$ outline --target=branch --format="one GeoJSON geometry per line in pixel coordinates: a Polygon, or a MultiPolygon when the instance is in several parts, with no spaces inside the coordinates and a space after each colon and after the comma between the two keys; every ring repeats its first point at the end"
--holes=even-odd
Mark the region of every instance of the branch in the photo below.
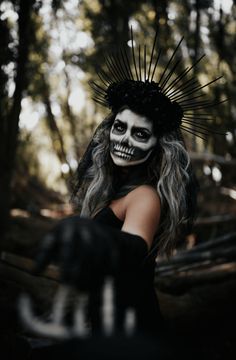
{"type": "Polygon", "coordinates": [[[190,152],[190,157],[193,161],[200,162],[212,162],[217,163],[223,165],[235,166],[236,164],[236,159],[227,159],[224,157],[220,155],[209,153],[204,153],[190,152]]]}
{"type": "Polygon", "coordinates": [[[175,255],[172,259],[168,260],[158,261],[156,267],[156,273],[159,277],[162,273],[163,274],[169,273],[174,271],[177,272],[181,271],[180,265],[185,266],[189,264],[193,265],[194,264],[202,265],[207,262],[211,264],[213,260],[219,263],[225,262],[225,260],[230,261],[236,259],[236,245],[235,247],[236,232],[231,233],[199,245],[190,250],[183,251],[175,255]]]}

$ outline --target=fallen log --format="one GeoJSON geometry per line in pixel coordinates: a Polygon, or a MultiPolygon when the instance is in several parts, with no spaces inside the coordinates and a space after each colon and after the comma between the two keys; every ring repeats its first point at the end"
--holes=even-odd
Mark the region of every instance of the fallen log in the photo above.
{"type": "Polygon", "coordinates": [[[181,271],[181,265],[186,267],[189,263],[191,267],[194,264],[202,265],[208,261],[217,261],[217,263],[222,263],[236,259],[236,232],[235,232],[219,237],[202,244],[198,245],[189,250],[184,250],[179,252],[169,260],[167,259],[162,260],[158,260],[156,266],[156,274],[160,275],[167,272],[174,271],[181,271]]]}
{"type": "MultiPolygon", "coordinates": [[[[227,351],[221,349],[221,343],[229,349],[233,351],[234,339],[230,339],[231,333],[230,327],[235,324],[236,318],[235,312],[236,292],[235,280],[236,276],[236,261],[221,263],[217,263],[218,259],[214,261],[210,261],[190,263],[186,264],[182,263],[178,268],[169,273],[158,274],[158,269],[155,278],[155,285],[159,300],[161,310],[166,320],[175,335],[176,333],[184,339],[183,347],[187,339],[193,341],[196,349],[200,346],[204,349],[203,353],[207,353],[209,359],[211,359],[211,353],[214,349],[214,358],[224,359],[227,351]],[[223,354],[221,358],[218,356],[220,352],[223,354]],[[220,343],[214,339],[220,339],[220,343]]],[[[49,267],[43,275],[35,277],[29,273],[33,265],[33,261],[13,254],[4,253],[0,262],[0,280],[5,279],[5,282],[18,289],[14,293],[15,302],[17,301],[18,295],[21,291],[26,291],[30,293],[34,300],[36,307],[40,304],[40,309],[44,309],[45,318],[51,308],[51,304],[58,287],[58,269],[55,267],[49,267]]],[[[209,242],[184,253],[185,259],[188,254],[198,254],[200,250],[209,252],[214,245],[209,242]]],[[[221,246],[228,245],[227,240],[232,246],[233,240],[232,236],[228,236],[217,240],[219,251],[221,246]]],[[[7,325],[7,322],[1,325],[4,329],[7,325]]],[[[176,256],[184,258],[180,252],[176,256]]],[[[168,262],[175,261],[174,257],[168,262]]]]}
{"type": "MultiPolygon", "coordinates": [[[[3,251],[0,256],[0,260],[4,263],[11,266],[23,271],[29,274],[31,274],[32,271],[34,267],[34,260],[31,259],[27,257],[25,257],[15,254],[9,252],[3,251]]],[[[58,281],[59,277],[59,271],[57,266],[53,265],[49,265],[45,271],[40,274],[40,277],[58,281]]]]}
{"type": "Polygon", "coordinates": [[[179,252],[171,258],[157,261],[155,276],[155,286],[163,315],[173,328],[183,333],[183,337],[187,334],[204,335],[209,342],[209,337],[225,337],[228,342],[232,335],[231,330],[236,321],[236,311],[235,307],[236,299],[236,233],[234,232],[196,246],[190,250],[186,250],[179,252]]]}
{"type": "Polygon", "coordinates": [[[194,224],[196,226],[203,226],[208,225],[223,224],[229,222],[236,222],[236,215],[232,214],[223,214],[221,215],[217,215],[206,217],[197,218],[194,224]]]}

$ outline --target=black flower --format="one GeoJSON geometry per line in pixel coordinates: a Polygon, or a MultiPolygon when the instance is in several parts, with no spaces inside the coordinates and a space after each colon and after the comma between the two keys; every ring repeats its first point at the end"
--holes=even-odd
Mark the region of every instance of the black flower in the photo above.
{"type": "Polygon", "coordinates": [[[168,132],[176,130],[180,127],[183,114],[183,111],[180,106],[175,102],[172,103],[166,95],[162,93],[158,83],[154,82],[130,80],[124,80],[124,81],[113,83],[108,87],[105,99],[109,107],[116,113],[122,106],[128,106],[133,111],[141,115],[144,115],[153,120],[155,126],[157,126],[158,134],[163,135],[168,132]]]}

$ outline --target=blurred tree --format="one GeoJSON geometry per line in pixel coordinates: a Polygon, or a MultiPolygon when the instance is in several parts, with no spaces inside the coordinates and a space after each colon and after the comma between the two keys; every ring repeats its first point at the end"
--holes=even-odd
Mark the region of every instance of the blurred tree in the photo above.
{"type": "Polygon", "coordinates": [[[17,46],[13,46],[10,31],[10,25],[5,21],[1,22],[1,30],[3,30],[3,38],[1,35],[1,55],[0,59],[1,63],[1,101],[0,122],[0,162],[1,166],[0,185],[0,193],[1,203],[0,212],[1,224],[0,231],[2,236],[7,226],[10,203],[10,191],[13,166],[17,147],[19,118],[23,93],[27,86],[26,67],[29,53],[31,26],[31,16],[35,4],[35,0],[20,0],[13,2],[18,15],[18,42],[17,46]],[[9,65],[13,60],[15,64],[15,73],[14,78],[15,88],[12,99],[8,100],[7,87],[8,78],[3,67],[9,65]]]}
{"type": "MultiPolygon", "coordinates": [[[[206,50],[208,59],[199,64],[196,73],[200,83],[205,83],[222,74],[225,78],[209,90],[215,99],[221,101],[225,96],[231,99],[225,106],[220,106],[212,110],[215,116],[213,125],[218,128],[227,127],[231,134],[228,142],[223,136],[213,136],[206,144],[199,140],[193,145],[191,136],[186,138],[191,149],[209,151],[224,156],[228,153],[228,159],[236,157],[235,142],[235,106],[232,99],[235,95],[235,67],[234,62],[235,24],[236,12],[234,3],[231,12],[224,13],[223,7],[216,10],[214,0],[175,0],[161,1],[155,0],[128,2],[117,0],[82,0],[77,2],[56,0],[46,3],[36,0],[29,2],[16,0],[4,2],[12,4],[18,17],[19,32],[16,36],[16,25],[1,16],[0,27],[0,61],[1,65],[0,76],[1,85],[0,94],[1,116],[0,129],[0,159],[2,166],[0,188],[2,219],[4,223],[9,207],[9,195],[14,158],[17,146],[18,124],[22,97],[29,96],[34,104],[40,103],[44,105],[46,114],[43,119],[52,142],[52,149],[61,163],[71,167],[68,155],[68,147],[73,148],[72,154],[76,160],[80,157],[90,135],[104,111],[97,105],[92,105],[88,100],[80,114],[74,110],[71,99],[75,92],[77,73],[84,71],[83,80],[77,82],[79,88],[83,82],[85,90],[89,93],[88,80],[96,78],[96,65],[103,65],[105,53],[115,50],[130,39],[129,25],[132,24],[137,42],[149,41],[157,28],[158,34],[158,46],[163,47],[163,57],[159,65],[163,67],[180,37],[185,36],[179,55],[186,66],[193,62],[206,50]],[[95,46],[78,46],[77,50],[66,41],[62,23],[75,34],[81,32],[86,35],[95,46]],[[13,96],[9,92],[9,81],[14,71],[15,90],[13,96]],[[50,48],[53,43],[60,50],[53,58],[50,53],[50,48]],[[55,72],[58,63],[62,63],[61,71],[55,72]],[[54,17],[45,12],[48,5],[54,17]],[[77,10],[72,13],[67,10],[73,7],[77,10]],[[54,111],[55,102],[60,114],[54,111]],[[44,7],[44,15],[39,11],[44,7]]],[[[227,170],[227,184],[234,184],[234,174],[227,170]]],[[[202,172],[204,160],[199,167],[200,176],[202,172]]],[[[226,174],[221,182],[226,184],[226,174]]],[[[182,71],[181,65],[176,71],[182,71]]],[[[62,172],[63,178],[68,177],[62,172]]]]}
{"type": "Polygon", "coordinates": [[[222,151],[222,155],[226,150],[231,156],[236,157],[236,150],[234,145],[236,141],[236,134],[235,130],[236,126],[235,105],[234,99],[236,95],[236,55],[234,50],[236,41],[236,5],[232,4],[232,10],[229,14],[225,14],[221,6],[219,9],[216,20],[212,16],[209,16],[209,22],[212,30],[210,36],[213,49],[216,53],[217,57],[217,70],[223,75],[224,79],[221,86],[221,90],[226,98],[228,99],[226,106],[220,113],[221,119],[226,124],[226,128],[230,133],[232,137],[231,141],[227,144],[227,148],[223,147],[217,149],[217,144],[214,145],[214,151],[222,151]]]}
{"type": "MultiPolygon", "coordinates": [[[[11,185],[15,158],[17,149],[19,129],[19,121],[21,110],[21,103],[23,98],[27,92],[33,94],[30,88],[33,82],[37,81],[37,74],[34,60],[41,58],[36,56],[41,53],[46,54],[47,42],[38,47],[39,43],[36,39],[41,39],[35,35],[38,30],[37,25],[38,12],[42,5],[42,1],[32,0],[14,0],[2,2],[3,6],[11,6],[16,14],[17,24],[12,24],[9,20],[1,16],[0,27],[1,32],[0,51],[0,63],[1,67],[0,74],[0,92],[1,97],[0,102],[1,107],[0,118],[0,162],[2,170],[0,177],[0,191],[1,205],[0,212],[1,224],[0,231],[3,236],[8,224],[10,205],[11,185]],[[9,80],[14,88],[13,95],[9,96],[9,80]],[[17,27],[17,35],[12,36],[13,31],[12,26],[17,27]],[[13,69],[15,76],[11,79],[13,69]]],[[[42,93],[48,114],[49,126],[52,133],[56,133],[59,140],[59,144],[57,152],[61,160],[66,161],[65,150],[64,152],[63,141],[50,108],[49,95],[50,91],[47,84],[46,79],[42,76],[41,85],[38,89],[38,94],[44,89],[42,93]]],[[[61,6],[62,1],[52,1],[52,6],[55,12],[61,6]]]]}
{"type": "Polygon", "coordinates": [[[143,1],[129,2],[128,7],[126,2],[119,0],[83,0],[80,4],[81,15],[83,13],[84,21],[83,23],[84,31],[89,31],[96,45],[92,52],[81,54],[79,61],[81,67],[93,77],[95,76],[95,71],[97,64],[101,65],[104,61],[104,54],[111,52],[117,49],[130,39],[129,21],[133,13],[139,9],[143,1]]]}
{"type": "MultiPolygon", "coordinates": [[[[234,50],[236,41],[236,4],[233,3],[230,13],[225,13],[222,6],[212,14],[209,14],[209,21],[211,30],[210,37],[212,46],[212,50],[216,53],[216,68],[219,73],[223,75],[223,80],[218,88],[215,89],[214,96],[220,100],[222,100],[222,93],[227,100],[225,106],[219,106],[216,116],[218,127],[225,128],[228,132],[228,141],[224,141],[223,137],[218,137],[212,141],[213,152],[223,155],[227,154],[228,159],[236,159],[236,150],[235,146],[236,140],[236,127],[235,102],[234,100],[236,96],[236,55],[234,50]]],[[[221,170],[224,175],[221,183],[223,186],[234,187],[236,182],[236,178],[235,165],[229,168],[222,163],[221,170]]]]}
{"type": "Polygon", "coordinates": [[[171,39],[171,31],[168,20],[169,6],[170,1],[165,1],[151,0],[150,2],[154,10],[155,14],[154,20],[153,23],[153,27],[156,28],[157,34],[158,34],[159,44],[158,46],[160,46],[164,47],[164,51],[167,48],[171,39]]]}
{"type": "MultiPolygon", "coordinates": [[[[27,65],[27,75],[29,79],[28,95],[32,97],[35,101],[40,102],[44,105],[46,112],[45,120],[51,140],[53,150],[62,164],[66,164],[69,170],[67,174],[61,172],[61,177],[67,180],[69,175],[72,176],[72,171],[66,155],[66,148],[63,135],[57,123],[57,121],[52,109],[51,99],[52,91],[50,87],[49,72],[50,74],[50,59],[48,54],[48,50],[50,43],[50,38],[43,28],[43,22],[42,18],[39,14],[35,13],[32,20],[32,25],[33,29],[29,61],[27,65]]],[[[57,11],[61,2],[57,1],[52,3],[52,7],[55,12],[57,11]]]]}

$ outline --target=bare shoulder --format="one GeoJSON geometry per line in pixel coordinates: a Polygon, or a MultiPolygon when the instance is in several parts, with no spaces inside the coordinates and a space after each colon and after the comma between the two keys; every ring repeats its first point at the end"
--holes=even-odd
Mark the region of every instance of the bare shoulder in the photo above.
{"type": "Polygon", "coordinates": [[[125,219],[124,224],[122,230],[126,231],[130,233],[135,234],[140,236],[147,242],[148,248],[150,248],[155,234],[158,228],[160,218],[161,210],[160,201],[159,196],[156,190],[152,187],[148,185],[143,185],[138,187],[132,191],[126,196],[125,213],[125,219]]]}
{"type": "Polygon", "coordinates": [[[155,189],[152,186],[148,185],[141,185],[136,188],[128,194],[126,198],[126,202],[127,206],[131,206],[135,204],[142,203],[146,205],[150,204],[151,207],[160,207],[160,199],[159,195],[155,189]]]}

